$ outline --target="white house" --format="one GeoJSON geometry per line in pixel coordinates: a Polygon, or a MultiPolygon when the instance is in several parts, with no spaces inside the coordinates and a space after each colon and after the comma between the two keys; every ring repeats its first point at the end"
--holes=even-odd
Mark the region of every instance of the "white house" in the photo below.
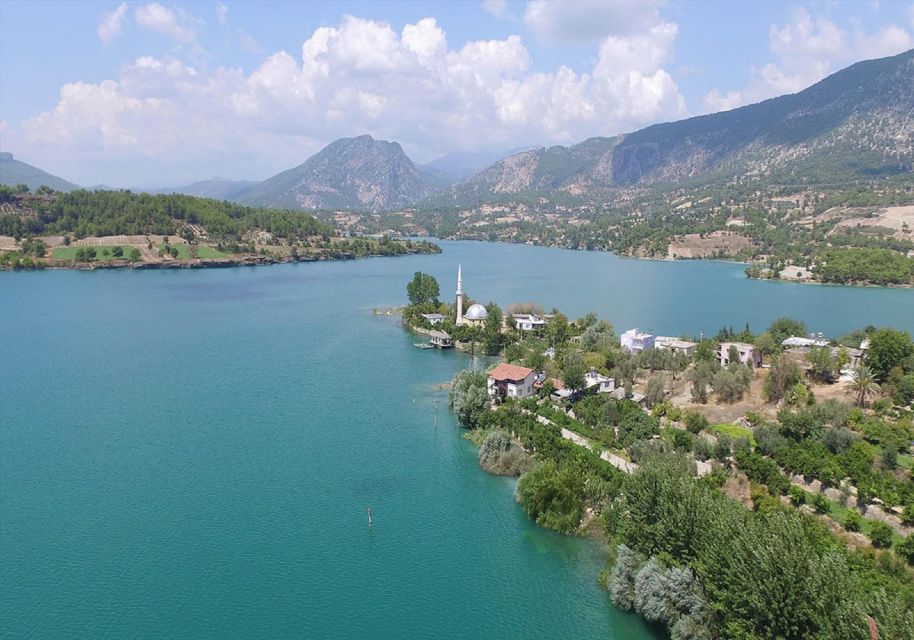
{"type": "Polygon", "coordinates": [[[730,364],[730,353],[731,347],[736,349],[739,362],[746,364],[750,364],[755,367],[759,367],[762,362],[761,352],[751,344],[742,342],[721,342],[718,347],[716,353],[718,359],[721,364],[725,366],[730,364]]]}
{"type": "Polygon", "coordinates": [[[697,343],[667,336],[656,336],[654,345],[658,349],[665,349],[684,354],[689,357],[693,356],[699,344],[697,343]]]}
{"type": "Polygon", "coordinates": [[[801,348],[824,347],[829,346],[829,341],[822,338],[813,338],[792,336],[786,339],[782,342],[782,346],[786,348],[801,348]]]}
{"type": "Polygon", "coordinates": [[[501,363],[488,373],[487,388],[489,395],[496,398],[515,398],[522,399],[533,395],[535,391],[534,384],[537,380],[537,374],[533,369],[505,363],[501,363]]]}
{"type": "Polygon", "coordinates": [[[547,323],[545,319],[532,314],[515,314],[512,316],[517,329],[523,332],[533,332],[538,331],[545,327],[547,323]]]}
{"type": "Polygon", "coordinates": [[[632,353],[643,351],[645,349],[653,348],[655,345],[655,336],[651,334],[641,332],[636,328],[627,331],[620,335],[620,343],[622,347],[632,353]]]}
{"type": "Polygon", "coordinates": [[[432,326],[435,326],[442,323],[445,318],[444,315],[436,313],[424,313],[420,315],[432,326]]]}
{"type": "Polygon", "coordinates": [[[609,377],[601,374],[592,367],[585,375],[585,388],[590,389],[595,388],[596,393],[611,393],[615,388],[614,378],[609,377]]]}

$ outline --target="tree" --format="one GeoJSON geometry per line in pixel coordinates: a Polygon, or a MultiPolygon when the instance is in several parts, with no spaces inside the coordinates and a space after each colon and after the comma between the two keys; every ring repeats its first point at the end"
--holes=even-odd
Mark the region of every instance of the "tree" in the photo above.
{"type": "Polygon", "coordinates": [[[567,388],[576,391],[583,389],[586,383],[586,367],[582,357],[579,353],[573,351],[567,354],[563,363],[563,382],[567,388]]]}
{"type": "Polygon", "coordinates": [[[416,271],[413,280],[407,284],[407,293],[410,304],[416,306],[431,303],[437,304],[440,291],[437,280],[433,276],[416,271]]]}
{"type": "Polygon", "coordinates": [[[777,402],[785,396],[790,388],[797,384],[801,379],[801,374],[798,367],[783,354],[772,362],[771,368],[764,384],[764,392],[767,398],[771,402],[777,402]]]}
{"type": "Polygon", "coordinates": [[[851,508],[847,513],[844,523],[844,528],[850,532],[855,532],[859,531],[863,523],[863,519],[857,511],[851,508]]]}
{"type": "Polygon", "coordinates": [[[641,561],[637,553],[625,544],[620,544],[616,550],[616,560],[611,573],[609,583],[610,596],[613,603],[618,607],[625,610],[633,610],[635,602],[635,591],[634,578],[641,561]]]}
{"type": "Polygon", "coordinates": [[[691,433],[697,435],[702,431],[710,427],[710,423],[706,417],[696,411],[688,411],[684,417],[684,422],[687,430],[691,433]]]}
{"type": "Polygon", "coordinates": [[[583,510],[582,498],[584,491],[584,476],[578,468],[569,464],[559,465],[551,459],[520,477],[517,487],[517,493],[519,500],[528,516],[544,527],[568,534],[574,533],[578,528],[583,510]]]}
{"type": "Polygon", "coordinates": [[[566,342],[569,336],[570,330],[567,316],[556,312],[546,326],[545,331],[545,336],[552,346],[556,346],[566,342]]]}
{"type": "Polygon", "coordinates": [[[813,378],[818,381],[828,383],[833,382],[837,364],[836,360],[832,357],[830,349],[826,347],[813,347],[806,355],[806,359],[810,366],[810,372],[813,378]]]}
{"type": "Polygon", "coordinates": [[[665,396],[665,386],[663,376],[659,374],[650,377],[647,382],[645,393],[645,401],[648,407],[652,408],[663,401],[665,396]]]}
{"type": "Polygon", "coordinates": [[[136,262],[140,260],[141,254],[139,250],[135,247],[131,247],[128,251],[127,255],[127,259],[131,262],[136,262]]]}
{"type": "Polygon", "coordinates": [[[779,350],[784,340],[790,337],[806,335],[806,325],[800,321],[786,317],[782,317],[774,321],[769,327],[768,332],[772,337],[777,349],[779,350]]]}
{"type": "Polygon", "coordinates": [[[502,324],[502,314],[500,309],[497,304],[491,302],[486,306],[487,314],[483,332],[483,350],[486,355],[498,355],[501,351],[503,340],[503,336],[501,332],[502,324]]]}
{"type": "Polygon", "coordinates": [[[880,388],[876,381],[872,370],[867,365],[860,365],[854,370],[851,385],[853,391],[855,396],[857,405],[862,408],[866,406],[868,399],[876,396],[880,393],[880,388]]]}
{"type": "Polygon", "coordinates": [[[487,378],[485,374],[478,372],[462,371],[454,378],[449,398],[449,402],[454,411],[460,425],[469,428],[475,428],[483,414],[488,410],[491,404],[487,389],[487,378]]]}
{"type": "Polygon", "coordinates": [[[893,531],[889,525],[881,521],[872,521],[871,524],[869,536],[874,546],[882,548],[891,548],[893,531]]]}
{"type": "Polygon", "coordinates": [[[914,533],[907,536],[902,542],[897,545],[896,552],[900,556],[910,565],[914,565],[914,533]]]}
{"type": "Polygon", "coordinates": [[[116,246],[111,249],[111,255],[115,258],[121,258],[123,255],[123,248],[120,246],[116,246]]]}
{"type": "Polygon", "coordinates": [[[906,332],[888,328],[880,328],[870,336],[870,345],[866,360],[867,364],[872,371],[874,380],[879,383],[886,380],[890,372],[894,367],[902,365],[914,352],[914,347],[910,335],[906,332]]]}

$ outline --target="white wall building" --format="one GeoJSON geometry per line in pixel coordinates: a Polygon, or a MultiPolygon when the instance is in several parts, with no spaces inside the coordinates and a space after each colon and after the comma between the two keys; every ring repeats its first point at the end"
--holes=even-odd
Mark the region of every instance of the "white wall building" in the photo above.
{"type": "Polygon", "coordinates": [[[655,345],[655,335],[640,332],[636,327],[625,332],[620,337],[620,343],[622,347],[632,353],[643,351],[645,349],[653,348],[655,345]]]}

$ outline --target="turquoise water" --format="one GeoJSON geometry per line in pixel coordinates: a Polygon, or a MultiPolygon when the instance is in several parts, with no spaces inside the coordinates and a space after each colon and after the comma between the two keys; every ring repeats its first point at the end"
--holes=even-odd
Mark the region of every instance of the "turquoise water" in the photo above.
{"type": "Polygon", "coordinates": [[[417,350],[392,318],[372,316],[371,308],[402,303],[405,283],[416,269],[436,274],[448,295],[458,260],[463,263],[465,288],[475,297],[500,301],[537,300],[578,314],[594,309],[620,327],[634,324],[670,333],[715,329],[724,324],[761,326],[784,312],[802,317],[814,328],[835,333],[868,323],[914,328],[914,292],[746,282],[737,264],[632,262],[612,256],[480,243],[443,243],[444,255],[222,270],[0,273],[0,636],[15,638],[301,638],[653,638],[658,636],[636,617],[613,609],[595,581],[605,553],[596,543],[557,536],[533,526],[513,501],[513,481],[480,472],[473,447],[460,437],[437,385],[469,362],[462,354],[417,350]],[[376,526],[368,529],[365,508],[372,507],[376,526]]]}

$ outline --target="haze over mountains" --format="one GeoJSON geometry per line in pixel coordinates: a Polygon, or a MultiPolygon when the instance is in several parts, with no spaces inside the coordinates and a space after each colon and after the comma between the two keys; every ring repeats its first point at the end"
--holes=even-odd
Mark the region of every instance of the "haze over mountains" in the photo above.
{"type": "MultiPolygon", "coordinates": [[[[398,143],[373,139],[367,135],[337,140],[298,166],[261,182],[209,180],[170,191],[233,200],[247,205],[307,209],[346,209],[367,212],[409,207],[465,206],[516,195],[531,196],[558,191],[580,200],[596,198],[613,188],[731,180],[735,175],[779,184],[824,184],[862,177],[910,171],[914,159],[914,49],[896,56],[857,63],[828,77],[803,91],[721,113],[656,125],[612,138],[595,137],[571,146],[557,146],[525,151],[500,159],[497,153],[454,153],[421,167],[411,162],[398,143]]],[[[10,172],[10,162],[0,163],[0,178],[5,183],[25,182],[31,186],[42,172],[21,162],[10,172]],[[25,175],[19,165],[41,173],[31,174],[32,184],[14,176],[25,175]]],[[[75,186],[45,173],[65,190],[75,186]]]]}
{"type": "Polygon", "coordinates": [[[59,177],[50,174],[38,168],[15,159],[12,153],[6,152],[0,152],[0,184],[14,186],[20,184],[26,184],[32,191],[43,185],[59,191],[69,191],[80,187],[59,177]]]}

